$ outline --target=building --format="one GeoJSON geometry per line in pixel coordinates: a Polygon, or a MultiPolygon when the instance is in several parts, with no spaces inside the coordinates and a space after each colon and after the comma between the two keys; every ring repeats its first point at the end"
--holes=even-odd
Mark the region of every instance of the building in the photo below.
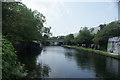
{"type": "Polygon", "coordinates": [[[120,36],[118,37],[113,37],[108,39],[108,43],[107,50],[109,53],[120,54],[120,36]]]}
{"type": "Polygon", "coordinates": [[[75,33],[73,34],[74,38],[78,36],[79,34],[80,33],[75,33]]]}
{"type": "Polygon", "coordinates": [[[92,34],[97,34],[97,33],[100,29],[100,27],[94,27],[90,29],[92,34]]]}

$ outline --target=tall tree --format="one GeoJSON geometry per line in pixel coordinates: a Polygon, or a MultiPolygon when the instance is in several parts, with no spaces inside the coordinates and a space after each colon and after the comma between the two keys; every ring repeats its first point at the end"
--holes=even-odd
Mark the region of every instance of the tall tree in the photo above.
{"type": "Polygon", "coordinates": [[[92,40],[93,36],[90,31],[90,29],[89,31],[87,27],[84,27],[83,29],[79,31],[79,35],[75,38],[75,42],[78,44],[84,44],[88,45],[92,43],[92,40]]]}
{"type": "Polygon", "coordinates": [[[70,34],[65,37],[63,42],[65,43],[63,44],[70,45],[74,44],[73,40],[74,42],[74,38],[73,34],[70,34]]]}
{"type": "Polygon", "coordinates": [[[44,27],[43,24],[46,20],[45,21],[45,16],[37,11],[35,11],[37,10],[33,11],[25,6],[24,4],[17,2],[10,2],[8,3],[4,2],[2,8],[3,16],[2,14],[3,22],[3,35],[5,35],[9,40],[13,41],[17,40],[18,41],[31,41],[35,39],[39,39],[38,40],[42,39],[42,33],[43,35],[42,28],[44,27]]]}
{"type": "Polygon", "coordinates": [[[101,31],[105,26],[106,28],[106,24],[100,24],[99,26],[101,31]]]}
{"type": "Polygon", "coordinates": [[[93,40],[95,43],[100,45],[102,47],[100,48],[106,49],[107,45],[108,38],[118,36],[120,36],[120,22],[112,22],[107,25],[96,34],[93,40]]]}

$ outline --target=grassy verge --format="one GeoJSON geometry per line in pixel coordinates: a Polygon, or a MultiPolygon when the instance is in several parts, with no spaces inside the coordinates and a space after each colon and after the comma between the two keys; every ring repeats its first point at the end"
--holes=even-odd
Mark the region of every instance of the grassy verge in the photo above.
{"type": "Polygon", "coordinates": [[[103,55],[104,56],[111,57],[116,59],[120,59],[120,55],[116,55],[112,54],[109,53],[104,51],[96,50],[90,48],[86,48],[75,46],[63,46],[65,47],[74,49],[87,51],[92,52],[96,54],[103,55]]]}

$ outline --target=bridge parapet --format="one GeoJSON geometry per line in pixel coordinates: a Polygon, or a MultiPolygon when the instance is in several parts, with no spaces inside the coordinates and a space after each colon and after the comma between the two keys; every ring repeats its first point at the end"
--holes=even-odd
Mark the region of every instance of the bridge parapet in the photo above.
{"type": "Polygon", "coordinates": [[[45,41],[52,42],[63,42],[64,39],[49,39],[45,41]]]}

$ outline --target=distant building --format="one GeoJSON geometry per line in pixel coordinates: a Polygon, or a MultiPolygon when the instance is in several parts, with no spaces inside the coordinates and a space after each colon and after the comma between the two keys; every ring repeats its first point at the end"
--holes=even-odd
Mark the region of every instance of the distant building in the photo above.
{"type": "Polygon", "coordinates": [[[108,39],[108,43],[107,50],[108,52],[116,54],[120,54],[120,36],[118,37],[113,37],[108,39]]]}
{"type": "MultiPolygon", "coordinates": [[[[100,29],[100,27],[94,27],[90,29],[90,32],[93,34],[97,34],[97,33],[100,29]]],[[[78,33],[74,33],[73,36],[76,37],[80,34],[78,33]]]]}
{"type": "Polygon", "coordinates": [[[100,27],[94,27],[90,29],[92,34],[97,34],[97,33],[100,29],[100,27]]]}
{"type": "Polygon", "coordinates": [[[78,36],[79,33],[75,33],[73,34],[74,38],[78,36]]]}

